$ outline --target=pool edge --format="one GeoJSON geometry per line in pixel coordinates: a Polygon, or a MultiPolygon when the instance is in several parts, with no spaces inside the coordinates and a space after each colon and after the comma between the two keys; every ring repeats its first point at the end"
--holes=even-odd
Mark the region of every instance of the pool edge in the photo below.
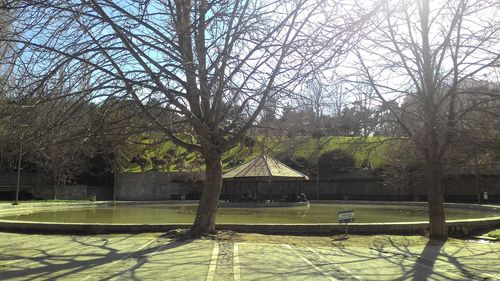
{"type": "MultiPolygon", "coordinates": [[[[166,224],[117,224],[95,223],[60,223],[5,220],[0,218],[0,231],[11,232],[46,233],[78,233],[85,234],[108,233],[130,233],[153,232],[164,232],[175,229],[188,229],[192,224],[188,223],[166,224]]],[[[288,234],[321,235],[340,233],[345,232],[345,225],[334,223],[312,224],[234,224],[227,223],[215,225],[217,230],[226,230],[240,232],[246,232],[272,234],[288,234]]],[[[392,222],[394,223],[353,223],[348,225],[349,233],[358,234],[424,234],[429,228],[429,222],[392,222]]],[[[447,228],[450,233],[469,233],[476,230],[500,226],[500,216],[485,218],[446,221],[447,228]]],[[[112,201],[95,202],[57,205],[61,208],[73,207],[78,208],[83,206],[104,205],[112,204],[112,201]]],[[[499,209],[499,206],[481,206],[469,204],[453,203],[445,203],[449,206],[499,209]]],[[[8,211],[24,211],[34,207],[26,205],[25,207],[9,208],[8,211]]],[[[192,203],[184,201],[173,201],[177,204],[192,203]]],[[[128,204],[138,204],[138,201],[128,202],[128,204]]],[[[394,204],[395,202],[384,201],[385,204],[394,204]]],[[[36,207],[44,210],[47,206],[36,207]]],[[[354,201],[348,202],[344,203],[358,203],[354,201]]],[[[379,202],[369,202],[374,205],[379,202]]],[[[400,204],[405,204],[406,202],[396,202],[400,204]]]]}

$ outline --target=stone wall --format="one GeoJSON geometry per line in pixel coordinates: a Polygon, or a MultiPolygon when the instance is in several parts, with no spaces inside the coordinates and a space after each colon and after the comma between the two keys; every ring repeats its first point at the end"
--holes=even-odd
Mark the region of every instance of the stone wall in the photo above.
{"type": "MultiPolygon", "coordinates": [[[[299,182],[286,182],[274,181],[270,183],[266,182],[224,181],[220,199],[237,200],[245,193],[249,195],[257,191],[263,199],[270,199],[277,200],[293,193],[302,192],[310,199],[317,199],[319,194],[319,198],[323,200],[391,200],[426,201],[427,193],[424,174],[413,174],[404,181],[396,184],[368,170],[357,170],[357,171],[336,176],[328,180],[319,181],[319,189],[314,180],[299,182]]],[[[165,200],[178,199],[182,196],[187,199],[198,199],[201,192],[201,184],[199,180],[193,182],[193,176],[185,173],[144,172],[146,173],[123,173],[118,176],[116,195],[116,200],[165,200]]],[[[490,202],[500,202],[500,175],[490,174],[481,176],[479,190],[477,186],[477,181],[474,175],[470,174],[448,175],[444,181],[447,202],[476,202],[478,193],[488,192],[490,202]]],[[[58,189],[57,199],[72,199],[81,200],[90,199],[95,194],[96,200],[112,200],[113,187],[93,187],[80,185],[78,186],[65,186],[58,189]]],[[[53,186],[39,183],[36,177],[29,173],[23,173],[21,179],[21,197],[28,195],[38,199],[53,199],[53,186]]],[[[2,172],[0,176],[0,192],[3,200],[12,200],[18,174],[2,172]]]]}
{"type": "MultiPolygon", "coordinates": [[[[60,200],[86,200],[90,198],[87,194],[87,185],[66,185],[65,186],[61,186],[57,188],[56,193],[56,198],[60,200]]],[[[43,185],[45,186],[37,186],[36,188],[32,188],[32,193],[35,199],[54,199],[54,190],[53,186],[43,185]]]]}
{"type": "MultiPolygon", "coordinates": [[[[112,200],[112,195],[113,187],[99,186],[73,185],[67,185],[58,188],[57,193],[57,199],[66,200],[86,200],[91,198],[95,194],[96,200],[112,200]]],[[[20,180],[20,200],[41,199],[53,199],[54,191],[52,185],[43,181],[41,177],[34,173],[28,172],[22,172],[20,180]]],[[[15,191],[17,184],[17,172],[12,172],[0,171],[0,199],[5,200],[13,200],[15,191]]]]}
{"type": "MultiPolygon", "coordinates": [[[[228,181],[224,183],[221,198],[225,200],[237,200],[245,194],[252,196],[257,192],[260,198],[267,200],[284,200],[288,195],[296,193],[304,193],[308,199],[335,200],[341,199],[360,200],[390,200],[389,194],[395,192],[392,190],[388,190],[379,179],[372,177],[361,177],[359,178],[343,178],[320,181],[318,184],[314,179],[307,181],[282,181],[262,182],[228,181]]],[[[392,197],[397,198],[393,194],[392,197]]]]}
{"type": "MultiPolygon", "coordinates": [[[[337,177],[319,182],[319,188],[314,179],[298,182],[286,182],[276,181],[270,182],[224,181],[220,199],[234,201],[239,199],[246,193],[249,197],[257,191],[262,199],[280,200],[290,194],[301,192],[305,194],[308,199],[317,199],[319,195],[320,200],[388,200],[427,201],[427,192],[424,174],[414,174],[405,181],[396,184],[388,181],[368,170],[360,170],[355,172],[344,174],[337,177]]],[[[179,194],[189,199],[198,199],[189,196],[195,194],[199,195],[201,191],[200,182],[190,182],[185,174],[157,172],[147,172],[143,173],[124,173],[119,175],[117,187],[117,200],[162,200],[179,199],[179,194]]],[[[445,181],[446,201],[453,202],[476,202],[477,196],[476,180],[474,176],[455,175],[447,176],[445,181]]],[[[488,191],[490,202],[500,202],[500,175],[481,176],[480,183],[480,192],[488,191]]]]}
{"type": "Polygon", "coordinates": [[[479,188],[476,177],[472,175],[458,175],[456,176],[448,176],[445,181],[445,185],[446,199],[449,201],[476,202],[478,192],[481,196],[485,192],[487,192],[489,196],[489,201],[496,202],[500,202],[500,175],[482,175],[479,180],[479,188]]]}
{"type": "Polygon", "coordinates": [[[97,202],[98,201],[105,201],[112,200],[113,198],[113,186],[87,186],[87,196],[90,200],[91,199],[95,198],[97,202]]]}
{"type": "MultiPolygon", "coordinates": [[[[245,193],[251,197],[255,192],[259,193],[260,198],[278,200],[289,194],[301,192],[305,194],[308,199],[335,200],[388,200],[427,201],[427,185],[423,174],[415,174],[402,181],[395,183],[391,181],[386,181],[382,178],[368,171],[357,171],[357,172],[322,181],[317,185],[315,179],[301,182],[285,182],[275,181],[270,183],[262,182],[228,181],[224,183],[221,198],[225,200],[239,200],[245,193]]],[[[490,202],[500,202],[500,175],[484,175],[480,177],[480,185],[478,189],[476,177],[469,175],[447,175],[444,181],[445,189],[445,201],[450,202],[477,202],[478,191],[481,195],[486,191],[488,193],[490,202]]]]}
{"type": "MultiPolygon", "coordinates": [[[[0,171],[0,200],[14,200],[15,195],[15,191],[17,184],[17,172],[12,172],[0,171]]],[[[26,200],[33,199],[32,188],[37,185],[36,178],[33,173],[26,172],[22,172],[20,179],[20,187],[19,200],[26,200]]]]}
{"type": "MultiPolygon", "coordinates": [[[[16,186],[17,184],[17,172],[12,172],[0,171],[0,186],[16,186]]],[[[23,172],[22,170],[20,180],[20,185],[23,186],[32,186],[37,183],[36,182],[36,175],[30,172],[23,172]]]]}
{"type": "Polygon", "coordinates": [[[116,200],[168,200],[180,198],[180,196],[189,197],[190,194],[199,193],[200,191],[200,186],[196,183],[190,182],[186,174],[158,172],[145,172],[141,173],[123,173],[118,175],[117,179],[116,200]]]}

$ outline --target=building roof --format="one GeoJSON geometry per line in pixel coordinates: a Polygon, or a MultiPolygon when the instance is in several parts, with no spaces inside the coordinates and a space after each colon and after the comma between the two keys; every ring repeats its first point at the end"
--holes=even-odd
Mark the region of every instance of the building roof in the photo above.
{"type": "Polygon", "coordinates": [[[268,180],[308,180],[309,178],[305,175],[266,155],[263,154],[258,157],[254,159],[249,162],[236,167],[222,175],[223,179],[255,179],[264,178],[268,180]]]}

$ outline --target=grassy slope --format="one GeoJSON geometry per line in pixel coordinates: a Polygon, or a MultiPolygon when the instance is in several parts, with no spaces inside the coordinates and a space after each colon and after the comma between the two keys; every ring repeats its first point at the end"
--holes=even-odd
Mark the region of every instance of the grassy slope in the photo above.
{"type": "MultiPolygon", "coordinates": [[[[335,136],[333,137],[323,137],[320,141],[320,153],[336,149],[340,149],[352,152],[356,161],[356,165],[360,165],[367,158],[373,167],[379,167],[385,163],[384,156],[386,154],[389,144],[379,137],[359,138],[335,136]]],[[[264,144],[266,153],[280,160],[289,155],[296,157],[302,157],[306,159],[310,162],[314,162],[318,156],[317,149],[317,141],[310,137],[293,137],[279,136],[281,137],[261,138],[258,140],[264,144]]],[[[189,167],[199,156],[196,153],[188,152],[185,148],[177,147],[172,143],[168,141],[146,151],[146,156],[150,158],[156,155],[160,157],[165,154],[168,150],[174,148],[176,152],[176,157],[184,160],[185,165],[189,167]]],[[[232,159],[243,160],[245,163],[259,155],[262,150],[261,145],[257,144],[252,148],[245,147],[240,145],[234,147],[223,155],[223,165],[226,170],[228,169],[227,165],[232,159]]],[[[140,172],[140,166],[132,164],[125,168],[125,172],[140,172]]],[[[170,171],[176,171],[175,165],[170,165],[170,171]]],[[[145,170],[151,170],[150,166],[145,170]]]]}

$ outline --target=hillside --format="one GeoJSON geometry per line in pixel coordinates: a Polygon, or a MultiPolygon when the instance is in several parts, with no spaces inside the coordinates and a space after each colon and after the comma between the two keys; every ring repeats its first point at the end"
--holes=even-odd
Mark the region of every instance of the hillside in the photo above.
{"type": "MultiPolygon", "coordinates": [[[[247,146],[240,144],[234,147],[223,156],[223,166],[225,170],[228,170],[238,163],[245,163],[259,155],[263,151],[279,160],[283,160],[287,157],[294,159],[299,158],[303,158],[309,163],[314,163],[319,155],[324,152],[336,149],[344,150],[353,154],[357,167],[367,159],[374,169],[384,164],[386,160],[385,158],[389,145],[383,137],[370,137],[366,138],[335,136],[321,138],[319,143],[320,149],[317,151],[317,140],[311,137],[294,137],[278,136],[269,138],[259,137],[256,144],[247,146]]],[[[203,169],[203,162],[197,153],[189,152],[184,148],[176,146],[168,140],[158,145],[153,146],[145,150],[144,157],[150,160],[153,159],[164,158],[169,160],[164,163],[155,167],[150,163],[146,164],[144,168],[145,171],[155,170],[160,171],[199,171],[203,169]]],[[[126,172],[141,172],[141,167],[136,163],[131,163],[123,170],[126,172]]]]}

